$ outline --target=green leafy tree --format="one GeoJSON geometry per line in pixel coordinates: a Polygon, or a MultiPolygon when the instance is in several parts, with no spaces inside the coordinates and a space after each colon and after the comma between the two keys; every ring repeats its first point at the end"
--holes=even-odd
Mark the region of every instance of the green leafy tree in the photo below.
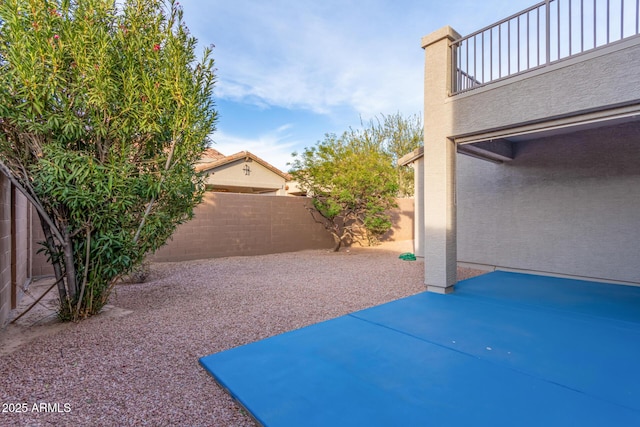
{"type": "Polygon", "coordinates": [[[398,160],[403,156],[411,152],[423,144],[423,128],[422,121],[419,115],[413,115],[406,117],[398,113],[387,115],[382,114],[380,117],[376,117],[367,123],[363,123],[363,132],[369,139],[382,146],[387,153],[391,156],[392,163],[396,170],[398,182],[398,195],[401,197],[410,197],[414,195],[414,170],[409,166],[403,166],[398,164],[398,160]]]}
{"type": "Polygon", "coordinates": [[[291,173],[300,186],[312,199],[312,206],[310,210],[316,221],[321,222],[334,238],[336,244],[333,251],[339,251],[342,244],[351,240],[356,240],[363,234],[371,243],[391,228],[389,209],[396,206],[395,198],[398,190],[396,174],[391,157],[377,141],[372,141],[365,132],[351,130],[338,137],[333,134],[328,134],[313,147],[307,148],[300,154],[294,154],[291,173]]]}
{"type": "Polygon", "coordinates": [[[216,113],[213,107],[212,94],[215,77],[211,49],[206,49],[200,62],[195,56],[196,40],[189,35],[178,3],[155,0],[1,0],[0,5],[0,169],[29,199],[39,215],[47,241],[43,243],[54,268],[60,300],[60,317],[75,320],[97,313],[105,304],[116,281],[164,243],[178,224],[192,217],[193,207],[201,200],[202,186],[193,166],[208,143],[207,136],[215,130],[216,113]]]}

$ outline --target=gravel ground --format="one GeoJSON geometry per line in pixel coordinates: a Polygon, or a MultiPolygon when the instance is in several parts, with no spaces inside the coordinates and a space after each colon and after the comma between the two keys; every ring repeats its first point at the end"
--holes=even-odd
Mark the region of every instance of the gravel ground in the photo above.
{"type": "MultiPolygon", "coordinates": [[[[405,244],[384,244],[376,248],[354,248],[347,252],[308,251],[252,257],[237,257],[152,265],[151,278],[144,284],[120,284],[104,313],[77,324],[58,324],[51,320],[33,325],[12,325],[0,332],[3,351],[0,355],[0,403],[3,411],[27,410],[21,413],[0,413],[0,426],[126,426],[130,425],[253,426],[253,422],[197,363],[200,357],[423,291],[423,263],[398,260],[398,254],[408,250],[405,244]]],[[[477,275],[478,271],[460,269],[462,277],[477,275]]]]}

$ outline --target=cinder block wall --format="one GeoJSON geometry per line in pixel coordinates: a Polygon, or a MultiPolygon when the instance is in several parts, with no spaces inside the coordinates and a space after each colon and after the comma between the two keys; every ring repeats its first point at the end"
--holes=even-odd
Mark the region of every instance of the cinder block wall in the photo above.
{"type": "Polygon", "coordinates": [[[0,174],[0,327],[6,324],[11,310],[15,308],[25,287],[27,286],[31,276],[30,267],[30,251],[31,241],[30,228],[31,224],[30,217],[30,207],[26,198],[18,191],[12,190],[10,182],[4,175],[0,174]]]}
{"type": "Polygon", "coordinates": [[[31,226],[32,239],[30,247],[32,268],[31,269],[33,277],[45,276],[54,274],[52,266],[48,263],[46,255],[43,252],[37,253],[44,247],[39,243],[45,241],[45,237],[42,229],[38,215],[35,209],[33,209],[32,218],[32,228],[31,226]]]}
{"type": "Polygon", "coordinates": [[[31,231],[31,207],[28,201],[20,191],[14,190],[14,237],[15,244],[14,248],[15,252],[12,267],[14,274],[15,286],[18,293],[26,286],[31,276],[30,265],[31,239],[32,241],[31,231]]]}
{"type": "MultiPolygon", "coordinates": [[[[203,203],[196,208],[194,219],[178,227],[172,239],[150,259],[157,262],[169,262],[232,256],[256,255],[314,249],[327,249],[333,247],[333,240],[329,233],[319,224],[315,223],[305,206],[311,201],[307,198],[224,193],[206,193],[203,203]]],[[[382,241],[412,240],[413,233],[414,199],[398,199],[398,208],[393,210],[391,214],[394,227],[382,237],[382,241]]],[[[37,216],[34,211],[33,218],[32,270],[34,277],[53,274],[51,266],[47,263],[45,255],[36,253],[41,246],[35,242],[45,240],[37,216]]]]}
{"type": "Polygon", "coordinates": [[[500,165],[462,155],[458,156],[458,261],[542,273],[550,273],[640,284],[639,250],[640,232],[640,135],[633,123],[517,143],[515,160],[500,165]]]}
{"type": "Polygon", "coordinates": [[[4,175],[0,174],[0,326],[5,324],[11,309],[11,191],[9,182],[4,175]]]}
{"type": "Polygon", "coordinates": [[[333,241],[331,237],[321,225],[314,222],[305,207],[309,200],[302,198],[223,193],[207,193],[202,204],[196,208],[194,219],[180,226],[169,243],[152,257],[152,261],[177,261],[243,255],[255,255],[332,247],[333,241]]]}
{"type": "Polygon", "coordinates": [[[381,241],[396,241],[413,240],[414,236],[414,198],[401,198],[397,200],[398,207],[391,211],[391,220],[393,224],[392,228],[380,238],[381,241]]]}

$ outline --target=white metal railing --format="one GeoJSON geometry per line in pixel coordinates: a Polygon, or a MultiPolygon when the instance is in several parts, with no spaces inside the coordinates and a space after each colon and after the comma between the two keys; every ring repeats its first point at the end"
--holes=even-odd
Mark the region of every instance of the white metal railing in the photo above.
{"type": "Polygon", "coordinates": [[[453,65],[452,86],[452,95],[462,93],[514,75],[528,71],[640,34],[640,0],[545,0],[487,27],[455,41],[451,43],[453,65]]]}

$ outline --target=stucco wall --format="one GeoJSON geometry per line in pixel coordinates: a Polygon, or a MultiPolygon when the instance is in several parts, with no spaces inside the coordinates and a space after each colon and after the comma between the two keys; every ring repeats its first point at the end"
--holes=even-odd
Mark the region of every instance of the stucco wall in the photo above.
{"type": "Polygon", "coordinates": [[[280,195],[286,195],[285,186],[285,179],[279,176],[256,161],[246,162],[242,159],[219,167],[215,169],[214,173],[207,177],[206,183],[212,185],[226,187],[224,186],[254,188],[258,189],[263,188],[272,189],[280,195]],[[249,167],[250,171],[249,175],[245,174],[244,167],[249,167]]]}
{"type": "Polygon", "coordinates": [[[495,266],[636,283],[640,284],[640,195],[640,135],[633,123],[614,127],[580,132],[560,137],[515,143],[516,157],[511,163],[495,164],[458,154],[458,261],[495,266]]]}

